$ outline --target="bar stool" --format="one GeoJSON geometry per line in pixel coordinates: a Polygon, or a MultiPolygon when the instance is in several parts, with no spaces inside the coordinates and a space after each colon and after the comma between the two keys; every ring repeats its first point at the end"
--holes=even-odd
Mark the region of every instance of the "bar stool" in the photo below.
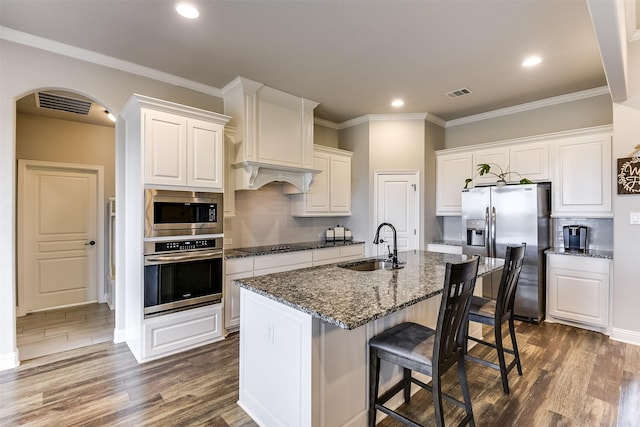
{"type": "Polygon", "coordinates": [[[411,382],[431,391],[433,398],[437,426],[444,426],[442,398],[465,409],[465,416],[460,425],[468,424],[475,427],[465,368],[465,354],[469,307],[477,276],[479,257],[457,264],[446,263],[445,279],[436,330],[410,322],[401,323],[374,337],[369,341],[370,357],[369,427],[375,426],[377,409],[411,426],[419,426],[417,423],[383,405],[398,392],[403,391],[405,404],[410,401],[411,382]],[[378,395],[381,359],[403,367],[403,378],[380,397],[378,395]],[[464,403],[442,392],[441,376],[456,363],[464,401],[464,403]],[[411,376],[413,370],[432,377],[431,386],[411,376]]]}
{"type": "Polygon", "coordinates": [[[509,394],[508,374],[516,365],[519,376],[523,374],[517,345],[514,325],[513,310],[517,285],[524,260],[526,244],[519,246],[508,246],[506,250],[505,263],[503,270],[496,300],[489,299],[477,296],[472,296],[469,314],[469,320],[492,326],[494,330],[495,344],[471,336],[467,337],[471,340],[497,350],[499,365],[480,358],[468,355],[467,359],[484,365],[500,371],[504,393],[509,394]],[[503,347],[502,326],[503,322],[508,322],[510,336],[512,344],[512,349],[503,347]],[[513,355],[514,359],[507,365],[505,359],[505,353],[513,355]]]}

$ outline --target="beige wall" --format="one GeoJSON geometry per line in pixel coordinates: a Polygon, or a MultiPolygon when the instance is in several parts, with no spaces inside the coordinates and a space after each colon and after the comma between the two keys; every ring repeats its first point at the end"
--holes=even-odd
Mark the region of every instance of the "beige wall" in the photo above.
{"type": "Polygon", "coordinates": [[[334,129],[320,125],[316,124],[314,126],[314,144],[326,146],[334,148],[339,148],[339,142],[338,131],[334,129]]]}
{"type": "Polygon", "coordinates": [[[445,148],[453,148],[471,145],[550,133],[603,125],[609,125],[613,122],[612,113],[612,102],[609,94],[593,97],[506,115],[460,125],[447,127],[445,133],[445,148]]]}
{"type": "Polygon", "coordinates": [[[28,114],[18,114],[16,122],[16,159],[24,159],[96,165],[104,166],[104,181],[105,207],[109,197],[115,196],[115,128],[85,124],[71,121],[54,119],[28,114]]]}
{"type": "Polygon", "coordinates": [[[430,122],[425,122],[424,150],[425,160],[424,168],[425,172],[424,177],[424,192],[425,196],[423,205],[424,207],[424,241],[427,243],[434,240],[443,240],[443,226],[442,221],[435,215],[436,199],[436,160],[435,151],[444,148],[445,140],[445,128],[430,122]]]}
{"type": "MultiPolygon", "coordinates": [[[[640,195],[618,195],[614,186],[614,250],[612,335],[620,339],[640,344],[640,317],[637,312],[640,301],[640,277],[637,266],[640,254],[640,225],[630,225],[630,212],[640,212],[640,195]]],[[[627,45],[627,57],[628,99],[624,102],[615,104],[613,109],[614,125],[613,148],[614,174],[617,168],[617,159],[627,157],[640,142],[640,40],[627,45]]]]}

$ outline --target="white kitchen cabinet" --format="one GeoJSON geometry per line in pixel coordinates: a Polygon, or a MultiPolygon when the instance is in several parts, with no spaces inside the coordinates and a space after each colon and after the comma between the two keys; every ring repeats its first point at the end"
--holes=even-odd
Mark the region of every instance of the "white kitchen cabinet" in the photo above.
{"type": "Polygon", "coordinates": [[[473,162],[473,155],[471,151],[455,152],[449,153],[436,152],[436,215],[461,215],[461,191],[465,185],[465,179],[473,177],[474,173],[473,162]]]}
{"type": "Polygon", "coordinates": [[[313,111],[319,104],[266,86],[261,83],[238,77],[222,89],[225,106],[225,113],[233,117],[229,124],[237,129],[237,142],[234,164],[236,176],[236,189],[256,189],[270,182],[277,181],[288,182],[307,192],[313,173],[313,111]]]}
{"type": "Polygon", "coordinates": [[[554,155],[553,196],[552,216],[559,217],[612,217],[612,181],[611,134],[607,132],[590,134],[559,139],[551,142],[554,155]]]}
{"type": "Polygon", "coordinates": [[[223,191],[224,161],[223,157],[224,127],[217,116],[215,122],[185,117],[177,113],[142,108],[144,156],[145,184],[157,186],[164,186],[217,191],[223,191]]]}
{"type": "Polygon", "coordinates": [[[313,266],[317,266],[346,261],[354,260],[364,258],[364,244],[356,244],[352,245],[334,247],[317,249],[313,250],[313,266]]]}
{"type": "Polygon", "coordinates": [[[578,326],[583,325],[588,328],[605,332],[609,322],[609,300],[611,261],[607,259],[553,254],[547,254],[547,312],[552,321],[569,321],[569,324],[578,326]]]}
{"type": "Polygon", "coordinates": [[[224,217],[231,217],[235,216],[235,171],[232,165],[235,157],[236,129],[232,127],[225,127],[224,140],[224,171],[225,175],[224,182],[224,217]]]}
{"type": "Polygon", "coordinates": [[[522,176],[514,175],[510,176],[509,181],[519,181],[522,177],[537,182],[550,180],[550,168],[549,145],[546,141],[516,144],[509,147],[509,170],[519,173],[522,176]]]}
{"type": "Polygon", "coordinates": [[[428,243],[427,247],[427,251],[433,252],[453,254],[462,254],[462,245],[451,245],[440,243],[428,243]]]}
{"type": "MultiPolygon", "coordinates": [[[[509,159],[509,147],[505,146],[479,149],[474,152],[473,157],[473,174],[467,178],[475,177],[474,180],[474,185],[485,184],[495,184],[497,179],[495,175],[490,174],[481,176],[476,176],[478,172],[478,164],[488,163],[491,167],[491,172],[499,174],[501,170],[506,172],[506,171],[510,170],[509,159]]],[[[513,174],[506,177],[507,182],[514,180],[513,174]]]]}
{"type": "Polygon", "coordinates": [[[291,199],[293,216],[346,216],[351,215],[351,160],[352,152],[316,145],[314,146],[313,167],[321,171],[315,175],[309,192],[300,194],[292,194],[291,199]]]}

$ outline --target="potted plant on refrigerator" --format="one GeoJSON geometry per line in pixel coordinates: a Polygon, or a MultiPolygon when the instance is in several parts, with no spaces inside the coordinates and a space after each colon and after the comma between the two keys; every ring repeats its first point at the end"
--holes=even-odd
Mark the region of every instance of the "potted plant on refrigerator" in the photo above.
{"type": "Polygon", "coordinates": [[[499,164],[492,163],[482,163],[477,165],[478,167],[478,171],[474,177],[465,179],[465,184],[464,189],[467,189],[470,183],[478,176],[490,175],[494,175],[497,179],[496,183],[498,186],[507,184],[507,178],[511,175],[517,175],[520,179],[518,184],[533,184],[532,181],[516,172],[510,172],[507,167],[507,171],[503,171],[499,164]],[[493,164],[499,172],[495,172],[491,170],[493,164]]]}

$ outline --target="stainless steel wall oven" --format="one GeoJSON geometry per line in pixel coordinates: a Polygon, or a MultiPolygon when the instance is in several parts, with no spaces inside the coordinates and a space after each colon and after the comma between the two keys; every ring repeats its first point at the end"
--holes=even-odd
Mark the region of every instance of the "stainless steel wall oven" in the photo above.
{"type": "Polygon", "coordinates": [[[211,234],[223,234],[223,195],[218,193],[147,189],[145,189],[145,237],[184,236],[211,234]]]}
{"type": "Polygon", "coordinates": [[[220,302],[223,294],[223,255],[222,248],[223,238],[145,242],[144,267],[144,314],[147,316],[179,310],[195,306],[220,302]]]}

